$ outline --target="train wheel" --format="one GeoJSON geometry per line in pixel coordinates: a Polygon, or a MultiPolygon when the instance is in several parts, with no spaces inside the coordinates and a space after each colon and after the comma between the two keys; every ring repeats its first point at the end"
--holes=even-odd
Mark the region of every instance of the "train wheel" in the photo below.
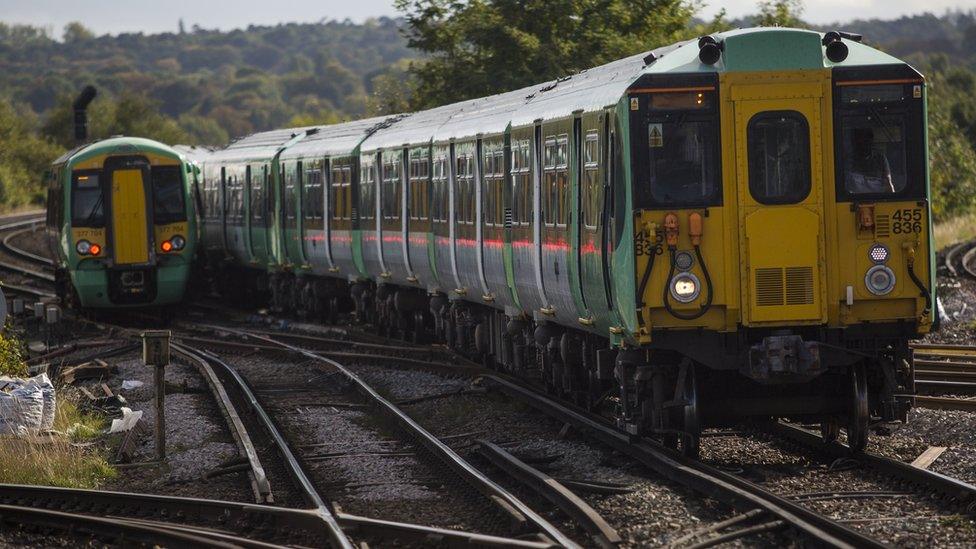
{"type": "Polygon", "coordinates": [[[868,395],[866,376],[863,364],[858,364],[851,368],[851,387],[852,391],[851,410],[847,431],[848,444],[852,452],[862,452],[866,446],[868,435],[869,414],[868,395]]]}
{"type": "Polygon", "coordinates": [[[826,420],[821,423],[821,434],[826,444],[828,444],[836,441],[839,435],[840,426],[836,420],[826,420]]]}
{"type": "Polygon", "coordinates": [[[698,459],[700,452],[700,441],[701,429],[697,399],[697,384],[694,365],[688,365],[687,376],[685,380],[684,390],[685,404],[683,408],[683,423],[681,439],[681,449],[683,454],[688,457],[698,459]]]}

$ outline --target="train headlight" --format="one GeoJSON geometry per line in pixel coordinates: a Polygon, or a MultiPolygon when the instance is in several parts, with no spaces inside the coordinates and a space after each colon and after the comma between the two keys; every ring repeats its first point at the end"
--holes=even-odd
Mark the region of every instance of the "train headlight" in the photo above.
{"type": "Polygon", "coordinates": [[[675,264],[676,268],[680,271],[686,271],[690,270],[694,263],[694,260],[692,254],[686,251],[682,251],[675,254],[675,264]]]}
{"type": "Polygon", "coordinates": [[[895,285],[896,279],[892,270],[886,266],[882,265],[875,265],[868,270],[865,276],[865,284],[867,288],[872,294],[880,296],[886,295],[892,291],[895,285]]]}
{"type": "Polygon", "coordinates": [[[889,251],[887,247],[882,244],[874,244],[869,251],[869,258],[874,264],[879,265],[885,263],[889,257],[889,251]]]}
{"type": "Polygon", "coordinates": [[[173,244],[168,240],[161,242],[161,251],[165,253],[167,253],[173,250],[173,244]]]}
{"type": "Polygon", "coordinates": [[[186,244],[185,238],[180,235],[175,235],[169,240],[172,245],[172,250],[177,251],[182,250],[186,244]]]}
{"type": "Polygon", "coordinates": [[[76,245],[76,250],[79,255],[88,255],[91,251],[91,243],[86,240],[79,240],[76,245]]]}
{"type": "Polygon", "coordinates": [[[677,275],[672,279],[670,290],[672,297],[676,300],[682,303],[689,303],[695,300],[700,295],[700,283],[698,278],[692,273],[685,272],[677,275]]]}

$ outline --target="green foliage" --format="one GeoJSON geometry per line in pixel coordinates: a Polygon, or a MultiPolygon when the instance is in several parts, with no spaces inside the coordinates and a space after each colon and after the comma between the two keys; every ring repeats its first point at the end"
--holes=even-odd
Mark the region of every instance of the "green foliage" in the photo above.
{"type": "Polygon", "coordinates": [[[566,75],[675,41],[685,36],[696,6],[680,0],[478,0],[463,3],[451,0],[397,0],[396,5],[405,15],[408,44],[426,55],[425,60],[412,64],[411,71],[419,81],[412,102],[416,107],[428,107],[510,90],[566,75]]]}
{"type": "MultiPolygon", "coordinates": [[[[88,115],[89,139],[101,139],[116,135],[138,136],[173,144],[187,142],[190,136],[176,121],[160,113],[156,102],[142,95],[123,93],[118,99],[99,97],[89,106],[88,115]]],[[[65,148],[69,148],[74,145],[72,96],[63,96],[51,112],[41,130],[43,135],[65,148]]]]}
{"type": "Polygon", "coordinates": [[[21,341],[7,332],[0,332],[0,375],[5,375],[19,377],[25,377],[28,373],[27,366],[23,359],[23,346],[21,341]]]}
{"type": "Polygon", "coordinates": [[[976,204],[976,114],[972,107],[972,94],[976,75],[973,71],[952,65],[946,55],[932,57],[928,63],[929,95],[929,133],[930,175],[933,198],[933,213],[940,219],[961,215],[971,210],[976,204]]]}
{"type": "Polygon", "coordinates": [[[382,17],[361,23],[329,21],[319,23],[258,26],[225,32],[200,29],[155,35],[129,34],[96,36],[77,22],[66,26],[61,42],[54,39],[41,27],[0,24],[0,96],[27,105],[45,121],[45,133],[64,146],[71,144],[71,112],[65,108],[85,84],[92,83],[99,87],[101,105],[92,105],[92,136],[125,133],[145,129],[125,116],[148,105],[166,116],[147,123],[154,136],[176,136],[192,144],[223,145],[229,138],[287,125],[295,116],[316,116],[328,110],[345,119],[365,115],[368,97],[376,71],[412,55],[400,33],[400,21],[382,17]]]}
{"type": "Polygon", "coordinates": [[[0,209],[17,208],[40,203],[43,197],[41,180],[43,174],[52,160],[60,154],[60,148],[35,134],[37,119],[25,105],[15,105],[0,98],[0,209]]]}
{"type": "Polygon", "coordinates": [[[756,25],[766,27],[798,27],[802,25],[800,16],[804,8],[803,4],[803,0],[762,0],[758,3],[759,13],[756,19],[756,25]]]}

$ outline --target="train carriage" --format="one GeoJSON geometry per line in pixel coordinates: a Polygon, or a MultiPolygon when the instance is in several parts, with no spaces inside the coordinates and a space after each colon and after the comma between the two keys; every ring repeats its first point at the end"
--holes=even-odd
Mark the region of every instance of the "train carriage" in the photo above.
{"type": "Polygon", "coordinates": [[[55,259],[55,283],[57,292],[63,303],[82,309],[146,308],[172,305],[181,302],[189,278],[196,242],[196,220],[190,190],[196,175],[192,165],[180,152],[160,143],[143,138],[115,137],[76,147],[54,161],[47,175],[47,233],[52,255],[55,259]]]}
{"type": "MultiPolygon", "coordinates": [[[[285,279],[292,296],[305,279],[329,278],[331,288],[352,293],[361,318],[395,331],[436,337],[496,368],[541,379],[550,390],[587,406],[610,408],[622,430],[674,440],[694,455],[702,426],[780,417],[820,423],[828,439],[845,427],[851,447],[863,448],[871,421],[904,419],[914,390],[907,341],[931,330],[935,319],[926,142],[925,79],[906,63],[864,45],[856,35],[774,28],[737,30],[664,47],[537,86],[390,119],[335,156],[351,163],[349,184],[332,173],[331,143],[350,139],[338,126],[299,130],[260,155],[285,199],[271,203],[272,241],[281,242],[282,266],[303,269],[308,278],[285,279]],[[344,203],[357,206],[348,219],[322,215],[323,188],[342,189],[344,203]],[[353,271],[329,261],[344,244],[351,229],[353,271]],[[307,162],[320,176],[302,175],[296,163],[307,162]],[[315,193],[312,201],[302,197],[303,176],[315,193]],[[315,229],[302,231],[303,218],[313,221],[315,229]]],[[[234,188],[221,179],[219,193],[234,188]]]]}

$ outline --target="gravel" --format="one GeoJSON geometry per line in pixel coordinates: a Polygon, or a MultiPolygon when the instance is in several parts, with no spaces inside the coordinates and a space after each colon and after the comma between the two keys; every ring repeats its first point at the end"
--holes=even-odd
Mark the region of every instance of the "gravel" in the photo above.
{"type": "MultiPolygon", "coordinates": [[[[203,474],[238,456],[238,450],[221,413],[208,389],[194,368],[180,363],[173,363],[166,368],[165,378],[168,385],[188,392],[181,393],[167,393],[165,402],[167,459],[164,466],[127,468],[121,469],[117,478],[108,485],[106,489],[253,502],[254,498],[248,477],[243,473],[220,476],[207,480],[202,479],[203,474]]],[[[142,411],[143,430],[139,436],[133,462],[147,462],[155,460],[154,432],[156,415],[154,398],[153,371],[142,364],[138,356],[132,354],[114,360],[120,374],[108,382],[113,391],[124,396],[133,411],[142,411]],[[145,385],[128,391],[121,390],[122,380],[142,381],[145,385]]]]}
{"type": "MultiPolygon", "coordinates": [[[[534,508],[582,543],[587,544],[588,536],[553,506],[513,483],[478,455],[473,439],[482,438],[497,444],[555,478],[629,485],[633,492],[617,495],[598,495],[578,492],[623,538],[622,547],[640,547],[664,545],[692,531],[732,516],[732,512],[724,506],[659,477],[628,458],[602,446],[578,437],[571,431],[565,436],[560,436],[561,424],[497,393],[489,392],[485,394],[465,394],[430,400],[403,406],[405,411],[440,438],[450,437],[448,442],[458,453],[491,474],[492,478],[507,486],[534,508]]],[[[400,399],[409,399],[455,391],[471,382],[415,370],[389,370],[374,366],[356,365],[356,372],[379,391],[389,393],[400,399]]],[[[743,541],[734,546],[789,545],[788,537],[762,536],[743,541]]]]}
{"type": "Polygon", "coordinates": [[[480,497],[470,498],[471,492],[456,485],[455,477],[444,470],[442,465],[427,457],[371,411],[361,407],[362,402],[349,383],[326,366],[306,361],[292,362],[286,359],[269,360],[256,357],[241,357],[227,360],[247,378],[269,413],[273,415],[296,452],[308,465],[308,470],[324,499],[338,503],[344,512],[377,518],[476,532],[504,535],[508,525],[493,519],[494,514],[480,497]]]}

